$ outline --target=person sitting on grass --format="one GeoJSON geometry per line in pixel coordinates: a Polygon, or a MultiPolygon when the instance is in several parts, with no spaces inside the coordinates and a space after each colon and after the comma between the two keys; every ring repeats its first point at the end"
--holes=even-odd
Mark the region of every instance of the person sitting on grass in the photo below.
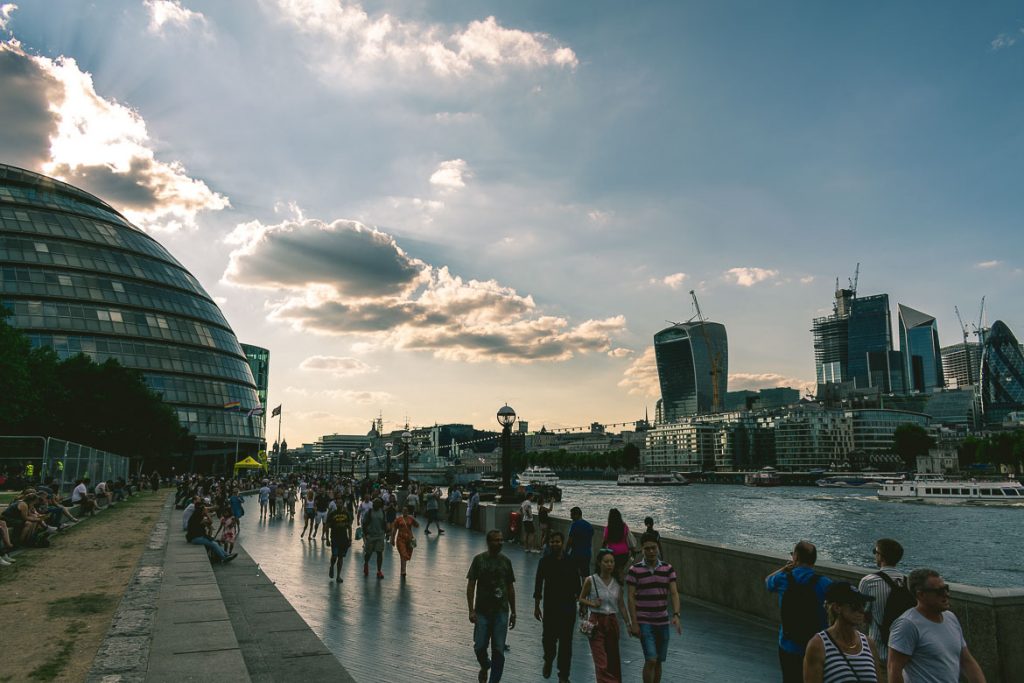
{"type": "Polygon", "coordinates": [[[186,535],[186,539],[189,543],[203,546],[222,563],[229,562],[238,556],[234,553],[227,553],[210,535],[212,523],[203,502],[196,504],[195,510],[189,519],[186,535]]]}
{"type": "Polygon", "coordinates": [[[82,512],[95,515],[96,505],[94,498],[88,492],[88,479],[79,478],[75,482],[75,487],[73,490],[71,498],[72,505],[79,505],[82,512]]]}

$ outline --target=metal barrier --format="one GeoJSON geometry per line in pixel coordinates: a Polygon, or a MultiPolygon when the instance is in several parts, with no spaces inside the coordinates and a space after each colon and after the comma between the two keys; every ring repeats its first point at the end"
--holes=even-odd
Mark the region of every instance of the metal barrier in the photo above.
{"type": "Polygon", "coordinates": [[[0,436],[0,475],[7,480],[1,488],[18,489],[40,482],[48,482],[55,479],[60,483],[60,494],[68,493],[73,482],[80,478],[89,480],[93,483],[120,478],[127,481],[129,474],[129,458],[80,444],[51,437],[33,436],[0,436]]]}

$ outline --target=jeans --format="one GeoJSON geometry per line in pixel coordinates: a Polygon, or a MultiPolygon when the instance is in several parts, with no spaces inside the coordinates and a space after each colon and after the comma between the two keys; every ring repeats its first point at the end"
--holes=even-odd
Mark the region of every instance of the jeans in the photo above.
{"type": "Polygon", "coordinates": [[[655,625],[639,623],[641,644],[644,655],[646,661],[654,661],[665,662],[667,658],[668,645],[670,632],[669,625],[655,625]]]}
{"type": "Polygon", "coordinates": [[[572,648],[576,619],[576,612],[575,605],[570,605],[568,609],[545,606],[542,625],[542,637],[543,655],[545,663],[554,662],[557,654],[557,662],[559,677],[567,679],[569,677],[572,655],[572,648]]]}
{"type": "Polygon", "coordinates": [[[192,544],[205,546],[214,552],[220,560],[224,560],[226,558],[227,554],[222,547],[213,540],[205,536],[202,536],[191,539],[190,543],[192,544]]]}
{"type": "Polygon", "coordinates": [[[508,627],[509,613],[504,611],[493,614],[487,614],[477,613],[474,631],[474,649],[481,669],[490,668],[489,683],[498,683],[501,679],[505,660],[504,649],[508,627]],[[489,642],[491,647],[491,659],[488,661],[487,650],[489,642]]]}

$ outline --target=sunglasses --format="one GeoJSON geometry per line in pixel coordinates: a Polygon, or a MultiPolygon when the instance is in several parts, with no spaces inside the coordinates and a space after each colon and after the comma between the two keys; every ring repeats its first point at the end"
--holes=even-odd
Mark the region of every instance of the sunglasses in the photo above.
{"type": "Polygon", "coordinates": [[[947,585],[943,585],[945,586],[919,588],[918,591],[926,593],[930,593],[938,595],[944,595],[948,596],[950,593],[950,587],[947,585]]]}

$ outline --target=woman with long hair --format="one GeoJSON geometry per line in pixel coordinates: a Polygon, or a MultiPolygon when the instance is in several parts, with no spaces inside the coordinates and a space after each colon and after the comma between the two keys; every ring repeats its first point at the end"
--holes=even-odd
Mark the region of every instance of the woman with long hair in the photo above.
{"type": "Polygon", "coordinates": [[[859,592],[849,582],[834,582],[826,588],[825,601],[830,627],[813,636],[807,645],[803,666],[803,683],[876,683],[881,680],[881,669],[873,640],[860,631],[865,621],[865,608],[873,598],[859,592]]]}
{"type": "Polygon", "coordinates": [[[581,617],[589,607],[589,614],[586,618],[594,625],[589,643],[595,668],[597,683],[618,683],[622,681],[619,643],[620,631],[617,614],[628,621],[628,614],[623,601],[623,592],[620,584],[614,576],[615,559],[611,550],[603,547],[597,554],[595,564],[595,573],[587,577],[584,581],[579,598],[581,617]]]}
{"type": "Polygon", "coordinates": [[[632,546],[630,542],[631,534],[629,528],[625,523],[619,510],[611,507],[608,514],[608,518],[603,537],[603,547],[609,549],[614,557],[614,572],[617,580],[622,584],[626,567],[631,557],[632,546]]]}
{"type": "Polygon", "coordinates": [[[420,526],[413,515],[411,506],[406,505],[403,514],[398,516],[393,524],[394,534],[394,544],[401,558],[401,577],[405,579],[406,573],[406,565],[411,559],[415,543],[412,529],[420,526]]]}

